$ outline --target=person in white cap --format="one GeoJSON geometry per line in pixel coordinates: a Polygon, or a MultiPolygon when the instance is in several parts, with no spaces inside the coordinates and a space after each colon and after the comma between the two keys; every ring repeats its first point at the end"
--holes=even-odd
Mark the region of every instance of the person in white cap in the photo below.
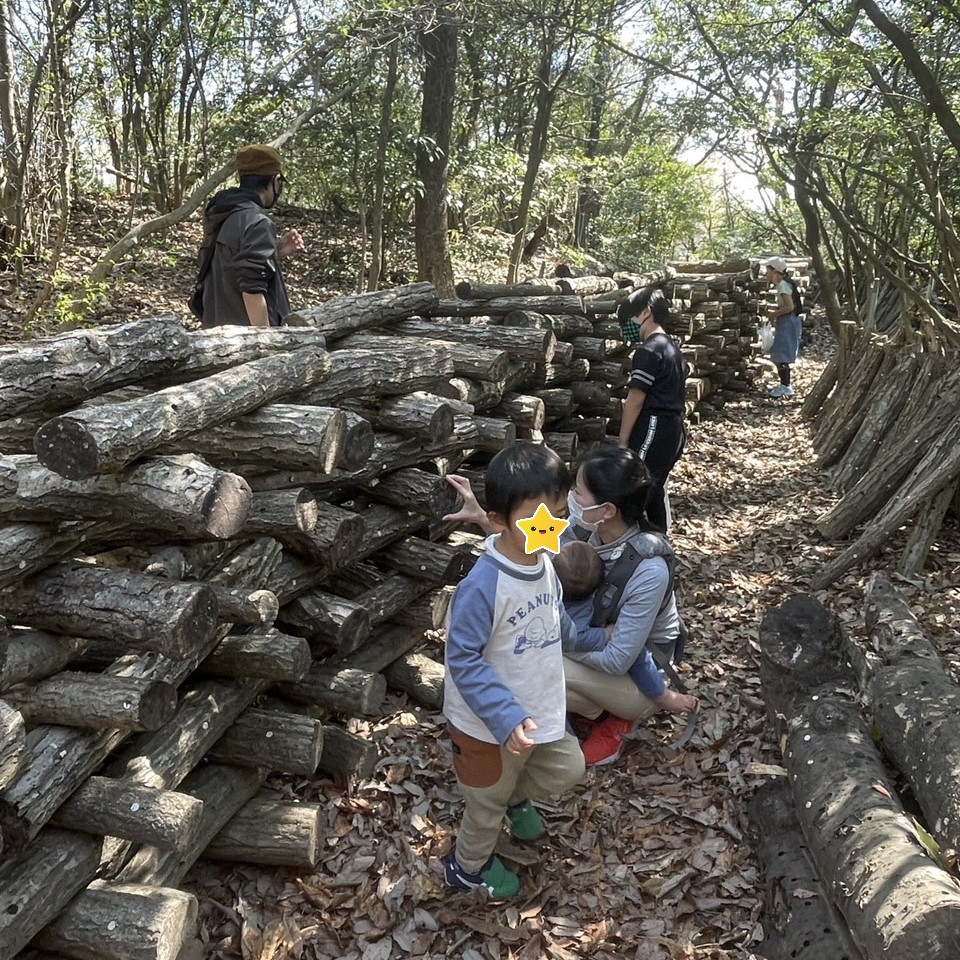
{"type": "Polygon", "coordinates": [[[791,396],[795,393],[791,383],[791,365],[797,361],[802,330],[802,321],[799,312],[799,299],[796,286],[787,275],[787,263],[782,257],[772,257],[759,264],[765,269],[767,282],[775,286],[777,293],[777,303],[769,312],[774,325],[774,339],[769,358],[776,364],[781,384],[770,391],[770,396],[778,398],[791,396]]]}

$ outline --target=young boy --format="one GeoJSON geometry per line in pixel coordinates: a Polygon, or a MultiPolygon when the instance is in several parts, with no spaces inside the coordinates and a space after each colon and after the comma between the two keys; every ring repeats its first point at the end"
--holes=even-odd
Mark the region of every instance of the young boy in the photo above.
{"type": "Polygon", "coordinates": [[[517,895],[520,879],[493,854],[505,815],[514,838],[534,841],[544,833],[543,821],[531,801],[553,799],[583,778],[585,763],[576,738],[566,733],[564,677],[561,638],[575,629],[563,610],[560,585],[551,562],[539,552],[528,554],[526,537],[516,521],[534,516],[541,503],[557,516],[569,485],[567,470],[557,454],[543,446],[522,442],[498,452],[486,469],[485,486],[489,523],[498,532],[487,538],[484,554],[458,587],[448,612],[444,709],[452,739],[455,771],[464,801],[464,812],[455,848],[444,860],[445,881],[453,889],[468,890],[484,887],[495,900],[517,895]]]}

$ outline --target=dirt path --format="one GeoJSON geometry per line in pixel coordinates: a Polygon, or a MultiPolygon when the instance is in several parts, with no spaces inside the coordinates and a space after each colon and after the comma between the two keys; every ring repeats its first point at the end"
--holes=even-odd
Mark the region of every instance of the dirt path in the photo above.
{"type": "MultiPolygon", "coordinates": [[[[394,701],[398,712],[362,730],[379,740],[384,757],[377,781],[363,784],[350,795],[319,783],[274,781],[284,792],[327,804],[329,847],[315,875],[203,867],[194,876],[207,897],[202,912],[211,956],[238,957],[237,913],[243,920],[243,957],[267,960],[283,957],[369,960],[408,957],[536,960],[541,957],[747,960],[758,956],[761,875],[754,857],[743,803],[760,778],[749,770],[751,762],[777,763],[760,699],[755,656],[759,622],[765,609],[806,586],[809,575],[833,550],[811,535],[814,519],[833,499],[812,464],[807,428],[799,418],[800,400],[773,401],[760,389],[717,420],[696,426],[671,488],[675,522],[672,537],[680,559],[681,605],[693,635],[687,679],[706,702],[699,730],[687,750],[676,752],[669,747],[683,726],[668,717],[643,727],[616,766],[589,771],[585,782],[568,801],[546,812],[550,838],[536,849],[512,847],[509,855],[522,874],[521,898],[507,906],[447,894],[440,882],[439,859],[450,847],[460,810],[439,717],[394,701]],[[213,901],[237,911],[233,919],[213,901]]],[[[799,398],[818,376],[823,363],[811,358],[796,373],[799,398]]]]}

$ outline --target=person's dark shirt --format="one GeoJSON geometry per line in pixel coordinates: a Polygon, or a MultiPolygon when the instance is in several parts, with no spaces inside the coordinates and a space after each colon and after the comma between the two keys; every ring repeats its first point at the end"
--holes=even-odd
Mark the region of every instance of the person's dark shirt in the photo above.
{"type": "Polygon", "coordinates": [[[681,415],[685,412],[685,364],[682,354],[672,339],[667,334],[657,333],[646,339],[634,353],[629,387],[642,390],[647,395],[642,409],[644,414],[677,413],[681,415]]]}

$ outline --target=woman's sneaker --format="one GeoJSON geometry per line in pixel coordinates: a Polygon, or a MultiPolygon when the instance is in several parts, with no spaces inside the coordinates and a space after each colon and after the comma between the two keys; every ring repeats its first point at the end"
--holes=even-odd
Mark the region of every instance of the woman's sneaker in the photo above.
{"type": "Polygon", "coordinates": [[[545,834],[545,826],[539,813],[529,800],[508,808],[506,813],[510,826],[512,837],[522,841],[535,841],[545,834]]]}
{"type": "Polygon", "coordinates": [[[781,384],[770,391],[768,396],[775,398],[779,398],[793,396],[794,390],[792,386],[781,384]]]}
{"type": "Polygon", "coordinates": [[[582,750],[586,764],[590,766],[606,765],[615,762],[621,755],[624,737],[631,732],[635,722],[610,715],[606,719],[595,724],[590,734],[582,746],[582,750]]]}
{"type": "Polygon", "coordinates": [[[493,855],[478,873],[470,873],[464,870],[456,858],[455,851],[451,851],[443,860],[445,884],[449,887],[456,890],[467,892],[481,888],[485,889],[493,900],[507,899],[516,895],[519,891],[520,885],[518,876],[506,868],[497,856],[493,855]]]}

